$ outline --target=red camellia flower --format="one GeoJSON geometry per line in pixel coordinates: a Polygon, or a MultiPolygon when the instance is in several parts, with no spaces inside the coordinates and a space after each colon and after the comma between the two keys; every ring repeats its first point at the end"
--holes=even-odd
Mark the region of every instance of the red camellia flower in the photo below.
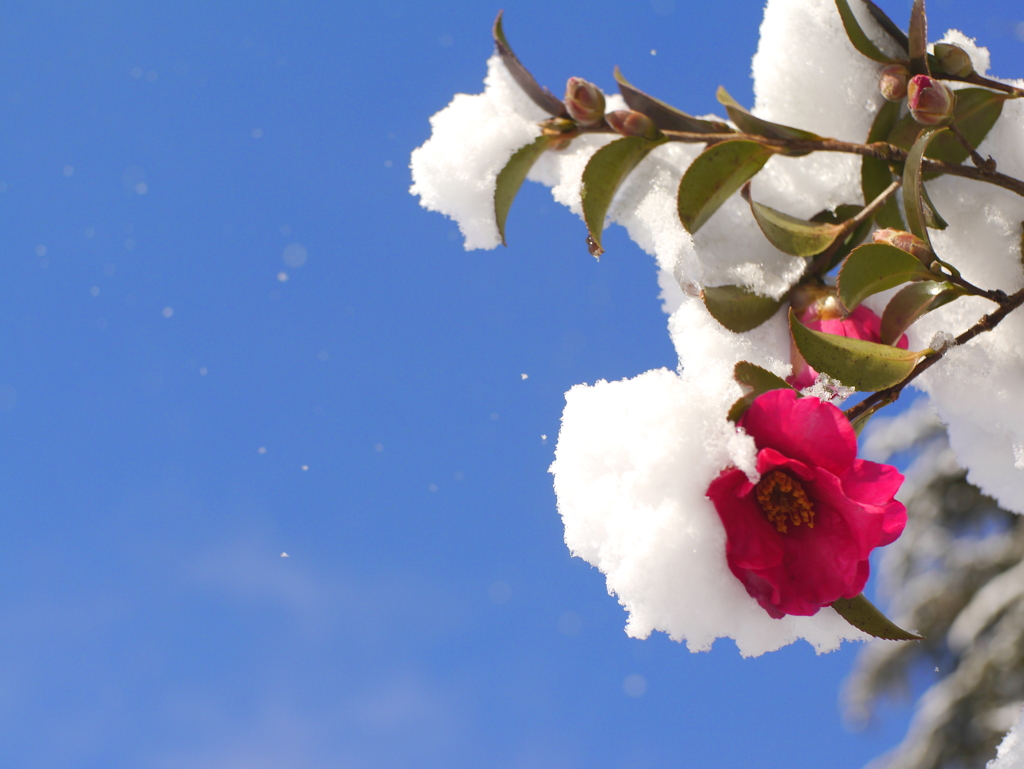
{"type": "MultiPolygon", "coordinates": [[[[813,304],[802,313],[800,320],[809,329],[835,335],[878,343],[881,341],[881,318],[863,305],[857,307],[852,313],[844,317],[842,313],[842,308],[834,297],[828,297],[813,304]]],[[[793,344],[791,354],[793,373],[786,381],[794,387],[800,389],[813,385],[818,375],[816,371],[810,367],[793,344]]],[[[905,333],[895,345],[901,349],[908,349],[908,341],[905,333]]]]}
{"type": "Polygon", "coordinates": [[[906,521],[906,507],[893,499],[904,478],[895,468],[856,458],[857,442],[853,428],[839,409],[814,397],[801,398],[792,390],[773,390],[758,397],[737,423],[755,440],[760,481],[752,484],[743,470],[728,467],[710,485],[707,492],[726,530],[726,557],[730,569],[750,594],[775,619],[787,614],[809,616],[840,598],[852,598],[861,593],[869,575],[869,555],[874,548],[892,543],[903,531],[906,521]]]}

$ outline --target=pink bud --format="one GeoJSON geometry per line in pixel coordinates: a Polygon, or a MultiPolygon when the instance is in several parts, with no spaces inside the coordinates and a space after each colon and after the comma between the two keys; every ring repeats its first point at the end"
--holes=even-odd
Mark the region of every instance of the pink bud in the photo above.
{"type": "Polygon", "coordinates": [[[627,110],[622,110],[609,113],[604,117],[608,125],[623,136],[636,136],[652,140],[662,137],[661,133],[650,118],[639,112],[627,110]]]}
{"type": "Polygon", "coordinates": [[[887,101],[900,102],[907,96],[907,87],[910,74],[908,69],[903,65],[896,63],[886,66],[882,69],[879,84],[880,91],[887,101]]]}
{"type": "Polygon", "coordinates": [[[908,85],[908,106],[915,121],[922,125],[929,126],[937,126],[947,124],[952,118],[955,102],[955,94],[941,82],[926,75],[915,75],[908,85]]]}
{"type": "Polygon", "coordinates": [[[927,267],[937,258],[926,242],[911,233],[890,228],[874,231],[872,238],[874,243],[891,245],[916,257],[927,267]]]}
{"type": "Polygon", "coordinates": [[[604,94],[593,84],[580,78],[573,77],[568,80],[564,102],[571,117],[582,125],[592,125],[600,121],[604,117],[605,103],[604,94]]]}

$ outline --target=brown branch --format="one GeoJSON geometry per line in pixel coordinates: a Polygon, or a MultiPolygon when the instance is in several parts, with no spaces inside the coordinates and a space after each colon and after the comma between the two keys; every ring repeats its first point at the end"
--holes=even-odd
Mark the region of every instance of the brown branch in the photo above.
{"type": "Polygon", "coordinates": [[[984,332],[991,331],[1011,312],[1024,304],[1024,288],[1016,293],[1006,298],[998,310],[981,318],[976,324],[955,338],[955,344],[930,354],[923,358],[905,379],[896,385],[876,392],[860,403],[845,411],[846,416],[851,422],[875,406],[885,402],[890,403],[896,401],[904,388],[921,374],[941,359],[951,347],[962,345],[984,332]]]}

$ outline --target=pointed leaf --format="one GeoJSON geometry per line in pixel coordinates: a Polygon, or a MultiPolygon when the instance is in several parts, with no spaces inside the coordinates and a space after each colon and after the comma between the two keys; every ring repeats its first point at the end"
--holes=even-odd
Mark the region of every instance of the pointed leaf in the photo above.
{"type": "Polygon", "coordinates": [[[498,175],[496,181],[494,200],[496,221],[502,244],[507,245],[505,237],[505,225],[510,207],[518,191],[534,163],[550,145],[554,137],[542,135],[529,144],[521,148],[515,152],[498,175]]]}
{"type": "Polygon", "coordinates": [[[493,36],[497,49],[502,60],[509,72],[523,91],[542,109],[553,116],[566,118],[570,117],[564,104],[547,89],[540,86],[533,77],[517,58],[509,45],[502,26],[503,11],[499,11],[493,26],[493,36]]]}
{"type": "Polygon", "coordinates": [[[692,133],[735,133],[734,129],[725,123],[700,119],[689,115],[637,89],[626,80],[617,66],[613,72],[621,93],[629,108],[642,113],[649,117],[659,129],[692,133]]]}
{"type": "MultiPolygon", "coordinates": [[[[753,115],[732,98],[724,88],[720,86],[717,91],[716,98],[724,106],[730,118],[743,132],[775,139],[806,140],[820,140],[822,137],[810,132],[764,120],[753,115]]],[[[810,153],[804,151],[785,153],[794,156],[802,156],[810,153]]]]}
{"type": "Polygon", "coordinates": [[[838,281],[838,291],[840,299],[848,310],[852,311],[867,297],[910,281],[934,281],[942,278],[926,268],[918,258],[902,250],[887,244],[872,243],[863,245],[853,250],[840,271],[838,281]]]}
{"type": "Polygon", "coordinates": [[[921,191],[922,213],[925,225],[930,229],[943,230],[947,228],[948,224],[942,217],[932,202],[926,188],[922,185],[921,191]]]}
{"type": "Polygon", "coordinates": [[[962,289],[948,282],[929,281],[917,283],[907,286],[894,295],[884,310],[881,321],[881,340],[883,344],[894,344],[916,320],[935,309],[949,303],[966,294],[962,289]]]}
{"type": "Polygon", "coordinates": [[[694,234],[723,203],[747,181],[755,175],[776,151],[757,142],[746,140],[727,140],[707,147],[690,165],[680,182],[677,204],[680,218],[687,231],[694,234]]]}
{"type": "MultiPolygon", "coordinates": [[[[887,162],[874,157],[864,156],[862,160],[861,175],[861,183],[865,204],[873,200],[893,182],[893,174],[887,162]]],[[[887,140],[898,120],[901,107],[901,103],[885,101],[878,111],[867,138],[867,143],[887,140]]],[[[899,207],[897,195],[891,195],[875,214],[874,219],[880,227],[887,227],[904,230],[905,226],[899,207]]]]}
{"type": "Polygon", "coordinates": [[[907,36],[875,3],[870,0],[863,0],[873,18],[877,21],[882,28],[905,53],[909,50],[909,41],[907,36]]]}
{"type": "Polygon", "coordinates": [[[842,598],[834,602],[832,606],[848,623],[874,637],[887,640],[923,640],[920,636],[902,629],[889,620],[881,611],[861,594],[851,599],[842,598]]]}
{"type": "Polygon", "coordinates": [[[589,160],[583,174],[580,194],[585,221],[592,241],[591,252],[598,257],[603,251],[601,240],[605,217],[615,192],[629,174],[651,150],[667,141],[664,137],[653,141],[640,137],[625,137],[613,141],[599,149],[589,160]]]}
{"type": "Polygon", "coordinates": [[[750,197],[748,187],[744,187],[743,192],[750,206],[755,220],[767,239],[779,250],[792,256],[803,257],[813,256],[822,252],[844,233],[844,229],[841,225],[829,223],[819,223],[796,218],[754,201],[750,197]]]}
{"type": "Polygon", "coordinates": [[[835,0],[841,18],[848,37],[855,49],[868,58],[881,63],[891,63],[893,59],[880,51],[861,28],[847,0],[835,0]]]}
{"type": "Polygon", "coordinates": [[[734,403],[729,412],[728,419],[736,423],[757,397],[766,392],[777,389],[796,390],[781,378],[767,370],[754,364],[744,361],[739,361],[734,368],[734,377],[744,391],[744,395],[734,403]]]}
{"type": "Polygon", "coordinates": [[[926,75],[930,74],[927,61],[927,25],[924,6],[924,0],[914,0],[912,9],[908,36],[909,42],[910,70],[913,75],[921,74],[926,75]]]}
{"type": "Polygon", "coordinates": [[[903,193],[905,214],[910,231],[926,242],[930,244],[923,208],[923,195],[921,162],[924,154],[932,140],[942,131],[947,131],[946,127],[922,132],[909,152],[904,165],[903,186],[903,193]]]}
{"type": "Polygon", "coordinates": [[[808,364],[819,372],[825,373],[847,386],[863,391],[878,391],[897,384],[909,375],[926,351],[907,351],[885,345],[809,330],[790,309],[790,324],[792,335],[798,349],[808,364]]]}
{"type": "Polygon", "coordinates": [[[709,312],[717,321],[730,331],[741,333],[754,329],[773,316],[781,305],[781,301],[760,295],[740,286],[727,285],[715,287],[705,287],[701,292],[701,298],[709,312]]]}

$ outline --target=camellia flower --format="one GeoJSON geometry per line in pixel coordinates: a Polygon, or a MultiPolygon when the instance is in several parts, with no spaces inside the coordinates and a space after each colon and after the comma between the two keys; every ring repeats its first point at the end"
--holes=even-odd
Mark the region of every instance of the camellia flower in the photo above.
{"type": "MultiPolygon", "coordinates": [[[[862,304],[851,313],[845,316],[843,308],[836,297],[828,293],[824,297],[812,303],[799,314],[800,321],[809,329],[835,335],[878,343],[881,341],[881,318],[862,304]]],[[[791,357],[793,372],[786,381],[797,389],[803,389],[814,384],[818,374],[804,359],[793,343],[791,351],[791,357]]],[[[908,339],[904,333],[896,345],[900,349],[908,349],[908,339]]]]}
{"type": "Polygon", "coordinates": [[[906,508],[893,498],[904,478],[895,468],[856,458],[857,442],[853,428],[839,408],[812,397],[801,398],[792,390],[773,390],[758,397],[737,423],[756,441],[759,481],[754,484],[740,468],[726,468],[706,490],[726,530],[726,557],[729,568],[770,616],[778,619],[787,614],[809,616],[840,598],[852,598],[861,593],[869,575],[869,555],[874,548],[894,542],[906,525],[906,508]]]}

